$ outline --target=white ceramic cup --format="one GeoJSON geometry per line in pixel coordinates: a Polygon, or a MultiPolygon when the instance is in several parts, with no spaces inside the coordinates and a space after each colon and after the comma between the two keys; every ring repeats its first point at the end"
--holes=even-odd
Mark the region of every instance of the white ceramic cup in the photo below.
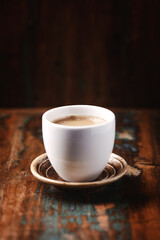
{"type": "Polygon", "coordinates": [[[115,136],[115,117],[114,113],[107,109],[101,107],[89,105],[71,105],[56,108],[49,110],[43,114],[42,119],[42,127],[43,139],[46,152],[51,163],[53,167],[62,179],[69,181],[79,182],[84,181],[90,181],[96,179],[101,173],[105,167],[107,163],[112,152],[115,136]],[[99,125],[81,126],[66,126],[52,123],[52,121],[66,117],[70,115],[79,115],[94,116],[99,117],[107,121],[99,125]]]}

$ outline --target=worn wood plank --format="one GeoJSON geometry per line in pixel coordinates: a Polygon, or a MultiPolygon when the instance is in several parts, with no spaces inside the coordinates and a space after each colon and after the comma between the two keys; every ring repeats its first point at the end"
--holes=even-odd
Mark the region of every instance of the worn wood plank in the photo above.
{"type": "MultiPolygon", "coordinates": [[[[16,110],[14,113],[6,115],[2,113],[0,118],[1,122],[0,129],[2,136],[1,142],[6,145],[1,144],[1,151],[3,158],[0,162],[1,166],[1,170],[0,174],[1,184],[0,192],[1,198],[1,222],[0,226],[1,232],[1,239],[18,239],[23,233],[23,215],[26,216],[27,211],[27,218],[32,220],[33,212],[33,204],[38,201],[34,200],[34,196],[38,183],[35,184],[32,180],[29,169],[30,163],[30,157],[36,157],[37,154],[41,154],[44,151],[41,139],[41,122],[40,113],[36,114],[37,113],[26,114],[22,112],[17,113],[16,110]],[[30,122],[32,122],[32,125],[29,129],[28,126],[30,126],[30,122]],[[36,145],[36,150],[35,147],[35,143],[36,145]],[[3,157],[3,153],[5,154],[3,157]]],[[[31,228],[29,224],[24,233],[24,236],[29,238],[31,228]]]]}
{"type": "Polygon", "coordinates": [[[6,110],[0,109],[0,150],[1,154],[0,165],[0,239],[4,240],[35,239],[43,240],[44,239],[112,239],[143,239],[147,240],[160,238],[160,225],[159,221],[160,213],[160,204],[159,199],[160,195],[159,180],[159,159],[160,151],[158,146],[159,142],[159,136],[160,123],[159,119],[160,113],[158,110],[134,110],[114,109],[117,121],[117,128],[114,152],[125,158],[130,165],[135,165],[142,169],[142,175],[136,178],[125,176],[120,180],[107,186],[103,191],[90,193],[86,195],[81,193],[63,192],[59,192],[51,186],[38,181],[31,175],[29,167],[32,160],[44,151],[41,133],[41,117],[45,109],[18,109],[6,110]]]}

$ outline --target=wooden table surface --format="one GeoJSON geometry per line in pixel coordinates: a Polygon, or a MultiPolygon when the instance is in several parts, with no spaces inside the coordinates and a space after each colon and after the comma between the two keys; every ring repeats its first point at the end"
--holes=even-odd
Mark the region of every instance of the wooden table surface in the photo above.
{"type": "Polygon", "coordinates": [[[90,193],[85,195],[80,192],[78,193],[59,192],[51,186],[39,181],[33,177],[30,171],[30,165],[33,159],[44,152],[44,148],[42,140],[41,123],[41,117],[45,109],[1,109],[0,112],[0,217],[0,240],[36,239],[41,240],[55,240],[60,239],[64,240],[103,239],[132,239],[137,240],[141,239],[154,240],[160,239],[160,131],[160,111],[156,110],[131,110],[113,109],[116,115],[117,123],[117,129],[115,145],[113,152],[122,156],[130,165],[136,166],[143,171],[139,177],[131,177],[125,176],[118,181],[106,186],[103,191],[90,193]]]}

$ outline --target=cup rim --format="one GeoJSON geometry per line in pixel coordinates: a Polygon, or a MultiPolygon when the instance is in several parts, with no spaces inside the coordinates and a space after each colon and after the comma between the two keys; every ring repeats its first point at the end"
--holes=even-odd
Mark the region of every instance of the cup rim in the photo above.
{"type": "Polygon", "coordinates": [[[115,120],[115,114],[110,110],[106,108],[99,106],[93,105],[89,105],[81,104],[79,105],[66,105],[57,107],[50,109],[43,113],[42,117],[42,121],[43,120],[47,121],[47,123],[52,124],[50,125],[57,127],[55,128],[70,129],[75,130],[95,128],[100,127],[106,125],[107,125],[115,120]],[[110,119],[103,123],[93,125],[81,126],[70,126],[57,124],[47,119],[47,115],[51,113],[52,112],[57,109],[70,108],[76,108],[78,107],[82,107],[86,108],[89,107],[94,108],[98,108],[108,112],[111,116],[111,119],[110,119]]]}

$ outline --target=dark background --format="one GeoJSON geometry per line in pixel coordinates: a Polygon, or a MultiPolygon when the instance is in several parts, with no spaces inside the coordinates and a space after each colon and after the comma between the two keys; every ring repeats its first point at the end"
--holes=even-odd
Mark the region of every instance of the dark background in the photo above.
{"type": "Polygon", "coordinates": [[[160,1],[133,0],[135,1],[122,0],[26,0],[0,0],[0,48],[1,64],[0,89],[0,107],[51,107],[69,104],[90,104],[99,105],[107,107],[129,107],[160,108],[160,68],[159,63],[160,53],[159,49],[160,39],[160,1]]]}

